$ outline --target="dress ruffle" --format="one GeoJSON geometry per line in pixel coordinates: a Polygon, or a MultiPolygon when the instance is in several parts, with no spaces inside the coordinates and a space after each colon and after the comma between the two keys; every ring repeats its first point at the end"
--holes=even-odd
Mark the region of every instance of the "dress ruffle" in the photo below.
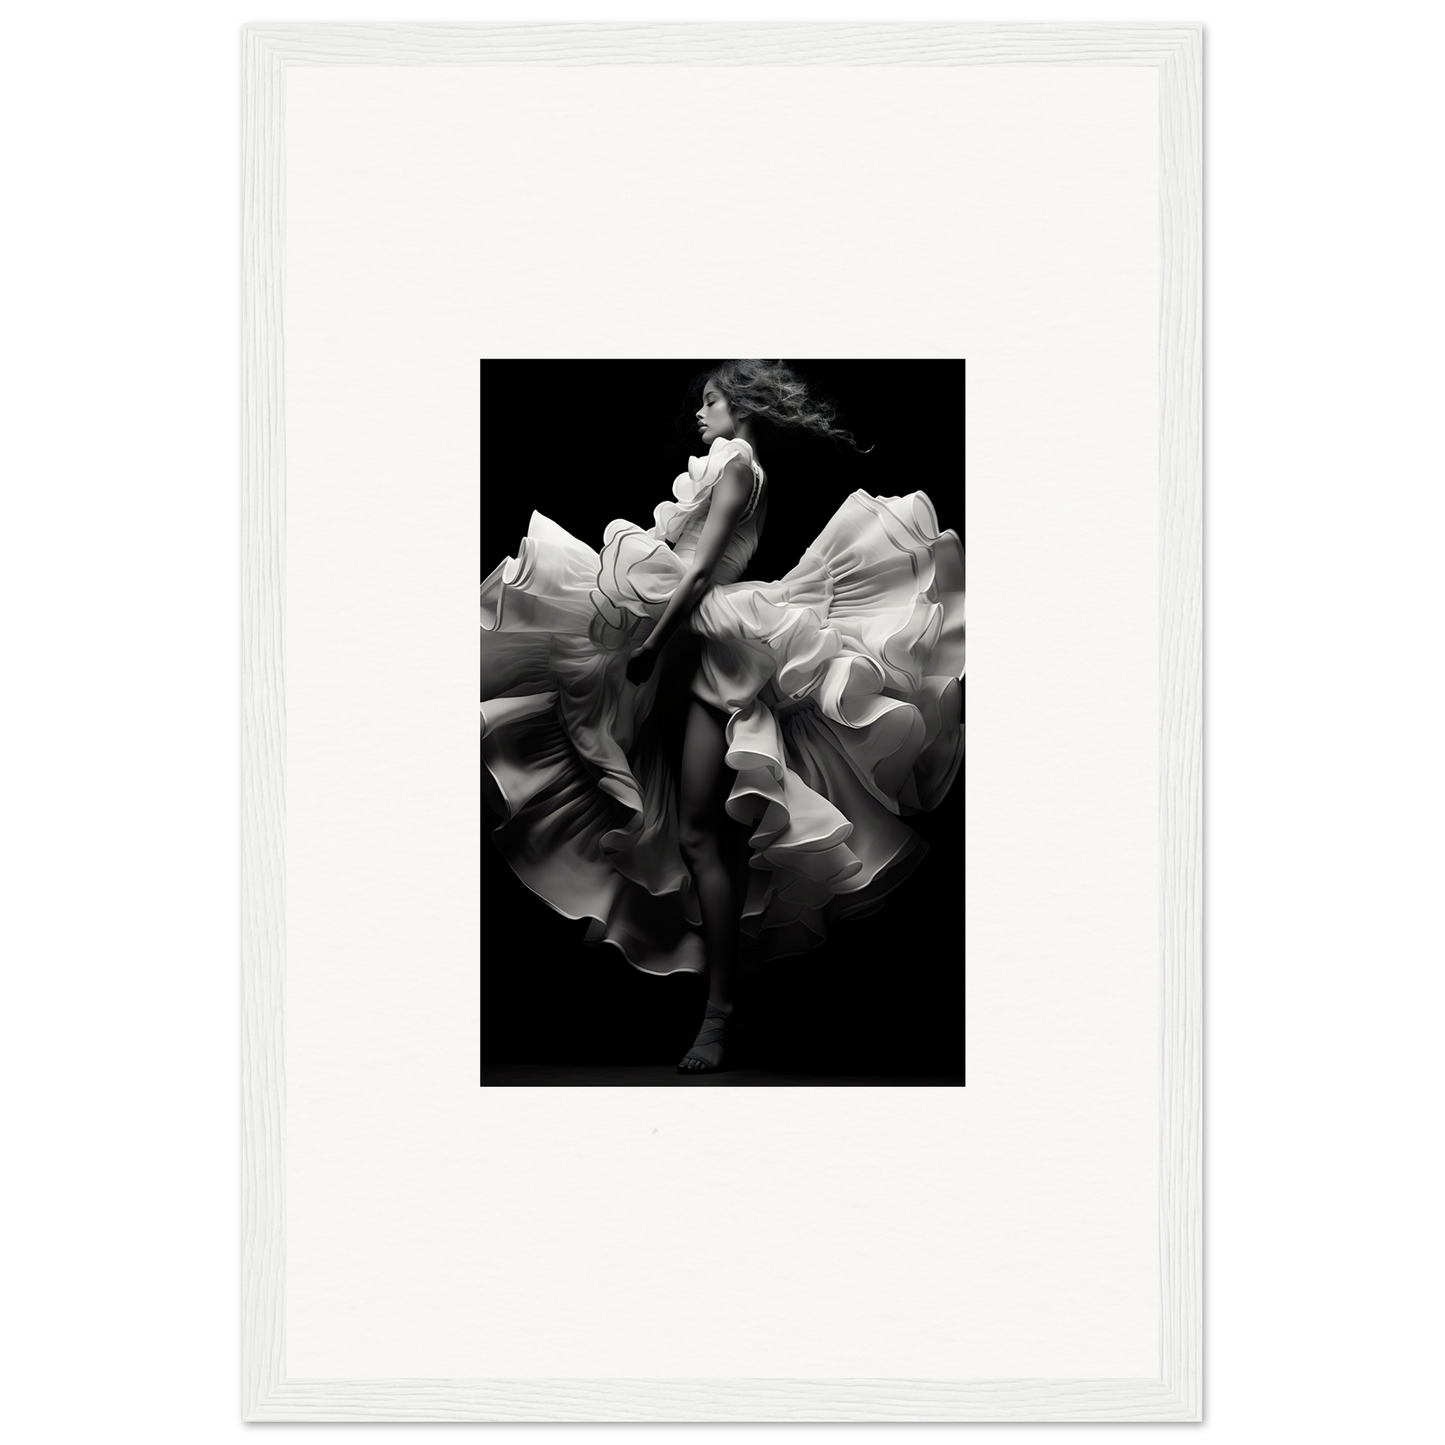
{"type": "Polygon", "coordinates": [[[726,806],[732,818],[752,825],[753,877],[743,912],[743,932],[765,952],[792,951],[822,941],[829,920],[868,911],[923,857],[923,843],[899,816],[937,806],[955,778],[963,753],[961,680],[964,674],[964,557],[955,532],[941,532],[926,495],[879,499],[857,491],[846,501],[791,573],[775,584],[739,583],[710,590],[696,609],[694,629],[728,645],[705,648],[699,693],[729,713],[727,762],[738,773],[726,806]]]}
{"type": "Polygon", "coordinates": [[[661,502],[654,510],[653,536],[670,544],[677,544],[689,522],[705,511],[710,502],[711,494],[728,463],[737,457],[753,466],[754,460],[751,445],[742,438],[716,438],[706,457],[688,458],[687,469],[676,478],[673,485],[674,500],[661,502]]]}
{"type": "MultiPolygon", "coordinates": [[[[938,805],[955,779],[963,754],[964,554],[957,533],[942,530],[924,492],[882,499],[859,491],[846,500],[791,572],[775,582],[733,581],[710,587],[689,620],[704,642],[693,693],[727,715],[727,765],[735,775],[726,805],[729,816],[750,828],[750,879],[741,922],[744,941],[760,958],[801,951],[823,941],[831,921],[871,910],[920,861],[927,847],[902,817],[938,805]]],[[[673,545],[695,536],[717,479],[733,454],[752,458],[744,443],[718,441],[706,459],[693,458],[647,532],[623,520],[608,525],[600,555],[536,512],[519,552],[496,569],[482,586],[482,756],[506,820],[493,835],[516,872],[533,891],[566,916],[591,919],[588,940],[612,942],[635,966],[650,972],[701,971],[700,916],[678,845],[675,784],[647,724],[661,667],[641,689],[626,682],[626,658],[659,618],[688,564],[673,545]]]]}

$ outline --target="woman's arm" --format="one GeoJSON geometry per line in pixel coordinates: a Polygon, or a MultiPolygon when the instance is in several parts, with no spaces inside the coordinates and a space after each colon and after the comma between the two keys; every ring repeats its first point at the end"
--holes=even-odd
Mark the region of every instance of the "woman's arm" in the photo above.
{"type": "Polygon", "coordinates": [[[627,668],[628,679],[639,684],[651,674],[658,653],[706,591],[719,561],[751,496],[754,478],[751,466],[738,457],[728,463],[713,490],[707,517],[692,560],[648,638],[632,655],[627,668]]]}

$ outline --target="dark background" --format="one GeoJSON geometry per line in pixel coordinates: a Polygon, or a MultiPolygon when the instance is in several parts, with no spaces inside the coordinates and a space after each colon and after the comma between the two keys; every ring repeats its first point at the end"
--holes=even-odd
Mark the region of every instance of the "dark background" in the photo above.
{"type": "MultiPolygon", "coordinates": [[[[929,842],[928,856],[873,915],[836,925],[827,943],[809,953],[772,961],[740,976],[736,1004],[747,1035],[735,1062],[800,1074],[949,1076],[963,1082],[963,769],[940,808],[905,820],[929,842]]],[[[481,544],[483,576],[516,550],[535,508],[595,548],[607,523],[621,516],[646,527],[690,455],[704,453],[692,418],[710,361],[493,361],[481,363],[481,544]]],[[[650,976],[631,967],[614,948],[583,945],[584,923],[559,916],[522,885],[487,839],[482,860],[482,1065],[674,1063],[689,1046],[701,1020],[706,984],[694,975],[650,976]]],[[[771,492],[763,537],[745,576],[770,580],[786,574],[844,499],[856,488],[884,496],[926,490],[942,526],[963,535],[964,367],[963,361],[789,361],[812,385],[839,405],[839,421],[868,453],[804,433],[771,432],[757,443],[771,492]]],[[[660,692],[657,719],[679,747],[685,694],[660,692]]],[[[747,830],[730,824],[742,857],[747,830]]]]}

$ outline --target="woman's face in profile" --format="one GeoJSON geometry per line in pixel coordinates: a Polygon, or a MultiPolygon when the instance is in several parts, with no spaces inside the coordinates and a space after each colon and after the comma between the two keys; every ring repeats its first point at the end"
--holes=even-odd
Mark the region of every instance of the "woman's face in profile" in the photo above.
{"type": "Polygon", "coordinates": [[[734,434],[734,422],[726,398],[710,378],[704,388],[702,403],[695,415],[699,426],[700,438],[705,445],[719,438],[731,438],[734,434]]]}

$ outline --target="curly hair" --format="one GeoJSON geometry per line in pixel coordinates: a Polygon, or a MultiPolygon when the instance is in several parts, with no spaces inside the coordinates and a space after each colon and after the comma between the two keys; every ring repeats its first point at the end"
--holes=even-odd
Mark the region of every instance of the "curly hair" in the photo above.
{"type": "Polygon", "coordinates": [[[713,381],[723,393],[736,420],[748,416],[764,419],[778,427],[803,430],[849,445],[862,452],[873,448],[860,448],[851,433],[837,424],[838,408],[783,360],[726,360],[694,379],[692,390],[700,394],[708,381],[713,381]]]}

